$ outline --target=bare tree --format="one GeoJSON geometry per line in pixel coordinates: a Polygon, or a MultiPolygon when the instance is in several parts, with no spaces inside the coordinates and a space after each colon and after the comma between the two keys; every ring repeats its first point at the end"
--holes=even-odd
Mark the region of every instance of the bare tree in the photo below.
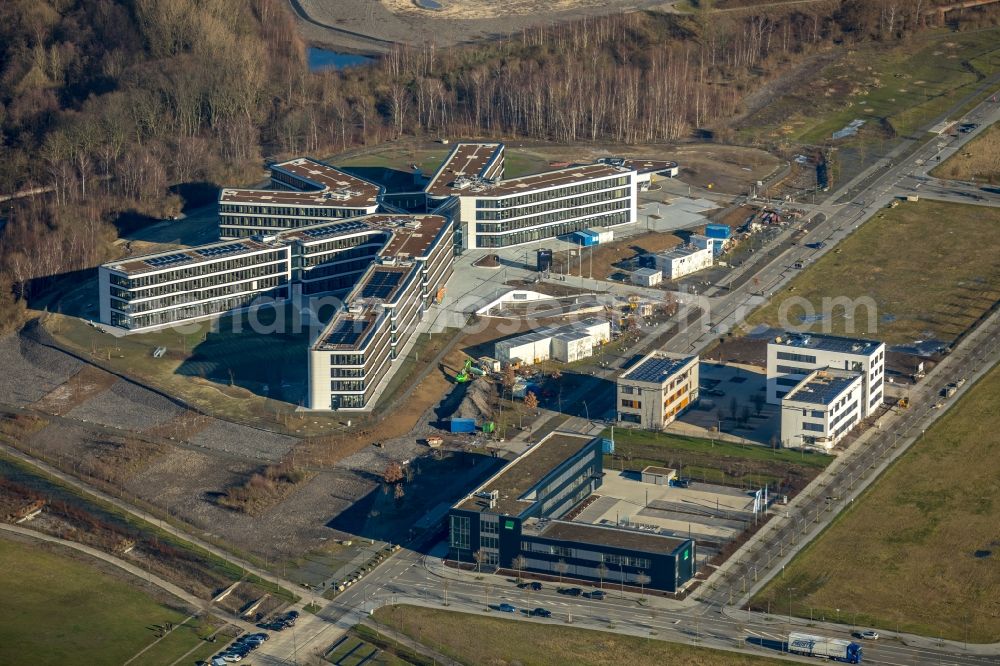
{"type": "Polygon", "coordinates": [[[599,576],[599,589],[603,590],[603,581],[607,575],[608,569],[606,565],[602,562],[600,562],[597,567],[597,571],[599,576]]]}
{"type": "Polygon", "coordinates": [[[527,566],[527,560],[523,555],[519,555],[512,559],[512,566],[515,570],[517,575],[517,582],[520,583],[522,578],[521,573],[527,566]]]}
{"type": "Polygon", "coordinates": [[[569,569],[568,565],[564,559],[560,559],[559,561],[555,563],[554,567],[559,575],[559,581],[561,585],[563,577],[569,569]]]}
{"type": "Polygon", "coordinates": [[[481,573],[481,569],[483,562],[485,562],[487,558],[487,554],[481,549],[474,552],[473,557],[476,563],[477,567],[477,573],[481,573]]]}
{"type": "Polygon", "coordinates": [[[650,576],[643,571],[641,571],[636,574],[635,578],[636,582],[640,584],[640,595],[643,596],[644,594],[644,586],[652,581],[651,580],[650,576]]]}

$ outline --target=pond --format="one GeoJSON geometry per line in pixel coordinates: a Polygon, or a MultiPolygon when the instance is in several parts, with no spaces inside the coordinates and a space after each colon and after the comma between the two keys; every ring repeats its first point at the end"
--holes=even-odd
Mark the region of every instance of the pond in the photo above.
{"type": "Polygon", "coordinates": [[[376,61],[372,57],[354,54],[341,53],[319,48],[310,47],[307,53],[309,71],[318,71],[328,69],[333,69],[338,70],[368,64],[376,61]]]}
{"type": "Polygon", "coordinates": [[[420,8],[432,10],[438,10],[442,9],[442,4],[434,0],[416,0],[416,3],[420,8]]]}

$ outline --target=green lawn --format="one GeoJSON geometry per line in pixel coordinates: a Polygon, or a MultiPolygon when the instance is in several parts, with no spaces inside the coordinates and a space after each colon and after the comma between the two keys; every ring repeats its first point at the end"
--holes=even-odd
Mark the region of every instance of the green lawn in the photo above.
{"type": "MultiPolygon", "coordinates": [[[[341,166],[370,166],[394,168],[408,171],[411,164],[416,164],[428,177],[434,174],[451,150],[452,146],[425,148],[402,144],[389,143],[366,154],[343,159],[334,157],[333,162],[341,166]]],[[[544,156],[527,151],[520,151],[507,147],[504,156],[504,178],[512,178],[552,169],[544,156]]]]}
{"type": "MultiPolygon", "coordinates": [[[[0,664],[51,664],[88,666],[99,663],[120,664],[157,639],[156,628],[167,622],[180,623],[187,617],[186,613],[164,606],[136,588],[71,557],[55,554],[42,548],[0,539],[0,586],[3,590],[3,620],[0,624],[0,664]]],[[[141,659],[142,664],[169,664],[202,641],[196,632],[183,627],[163,642],[152,661],[141,659]]]]}
{"type": "MultiPolygon", "coordinates": [[[[883,122],[898,135],[910,135],[948,111],[965,96],[974,92],[982,77],[1000,71],[1000,29],[955,33],[942,29],[905,43],[891,45],[871,44],[848,52],[792,92],[777,99],[746,121],[744,133],[780,136],[807,143],[822,143],[830,139],[832,133],[855,119],[862,119],[875,126],[883,122]]],[[[869,137],[889,136],[876,131],[864,134],[869,137]]]]}
{"type": "Polygon", "coordinates": [[[755,597],[754,606],[765,607],[768,601],[785,613],[791,591],[792,611],[800,616],[833,619],[839,614],[842,620],[856,624],[975,642],[1000,641],[1000,456],[996,455],[1000,440],[1000,367],[995,367],[895,463],[875,485],[785,568],[784,572],[755,597]]]}
{"type": "Polygon", "coordinates": [[[409,663],[394,655],[381,651],[376,652],[378,648],[352,634],[347,636],[337,647],[326,655],[325,660],[338,666],[359,666],[363,663],[372,666],[405,666],[409,663]],[[365,659],[376,651],[375,657],[369,659],[365,659]]]}
{"type": "Polygon", "coordinates": [[[774,659],[618,634],[572,628],[556,622],[539,624],[411,606],[391,606],[376,610],[375,620],[400,631],[418,642],[463,664],[523,664],[527,666],[604,666],[608,664],[682,664],[686,666],[749,666],[784,663],[774,659]]]}
{"type": "Polygon", "coordinates": [[[917,203],[907,202],[881,212],[811,266],[807,267],[765,306],[752,314],[746,322],[751,326],[763,323],[782,328],[802,326],[806,299],[816,315],[828,310],[824,319],[807,326],[811,331],[874,337],[895,345],[934,338],[950,344],[1000,299],[1000,264],[995,257],[1000,241],[1000,209],[978,206],[922,201],[917,203]],[[849,318],[844,307],[824,307],[824,299],[845,298],[861,304],[849,318]],[[863,303],[874,303],[874,308],[865,307],[863,303]]]}
{"type": "MultiPolygon", "coordinates": [[[[743,488],[758,488],[766,485],[781,492],[793,492],[803,487],[822,469],[832,461],[832,457],[826,455],[721,441],[716,441],[666,433],[636,430],[615,429],[615,456],[605,456],[604,468],[640,470],[646,466],[663,466],[679,470],[679,474],[696,480],[743,488]]],[[[610,430],[606,430],[602,436],[610,438],[610,430]]]]}

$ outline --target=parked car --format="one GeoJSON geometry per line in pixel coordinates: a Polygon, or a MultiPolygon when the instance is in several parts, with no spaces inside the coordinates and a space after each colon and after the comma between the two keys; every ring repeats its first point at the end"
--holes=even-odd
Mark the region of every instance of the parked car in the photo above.
{"type": "Polygon", "coordinates": [[[879,637],[879,632],[872,630],[866,630],[864,631],[858,632],[857,636],[862,639],[869,640],[877,640],[879,637]]]}
{"type": "Polygon", "coordinates": [[[606,598],[606,593],[602,590],[593,590],[583,595],[586,597],[595,600],[602,600],[606,598]]]}
{"type": "Polygon", "coordinates": [[[681,477],[674,479],[673,484],[675,487],[686,488],[690,487],[691,479],[686,477],[681,477]]]}
{"type": "Polygon", "coordinates": [[[529,588],[533,591],[539,591],[544,588],[543,587],[541,583],[536,581],[534,581],[529,584],[529,588]]]}
{"type": "Polygon", "coordinates": [[[569,596],[580,596],[583,592],[581,588],[575,587],[570,588],[559,588],[558,593],[569,596]]]}
{"type": "Polygon", "coordinates": [[[528,612],[530,616],[547,618],[551,617],[551,613],[549,610],[542,608],[537,608],[528,612]]]}
{"type": "Polygon", "coordinates": [[[503,603],[498,605],[497,610],[504,612],[512,613],[516,611],[516,608],[512,605],[507,603],[503,603]]]}
{"type": "Polygon", "coordinates": [[[719,389],[713,388],[709,388],[705,389],[701,389],[700,392],[701,395],[716,397],[721,397],[725,396],[725,392],[719,389]]]}

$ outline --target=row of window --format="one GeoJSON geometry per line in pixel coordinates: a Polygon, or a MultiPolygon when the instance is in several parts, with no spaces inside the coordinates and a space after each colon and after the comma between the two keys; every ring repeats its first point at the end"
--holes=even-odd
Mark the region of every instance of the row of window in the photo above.
{"type": "Polygon", "coordinates": [[[817,357],[813,355],[802,354],[782,351],[778,351],[776,355],[777,359],[797,362],[809,364],[815,364],[817,360],[817,357]]]}
{"type": "Polygon", "coordinates": [[[820,423],[815,423],[806,421],[802,421],[802,429],[806,431],[815,432],[825,432],[825,428],[824,424],[820,423]]]}
{"type": "Polygon", "coordinates": [[[830,426],[833,427],[838,423],[846,416],[854,412],[857,407],[857,399],[844,410],[840,413],[833,417],[830,422],[830,426]]]}
{"type": "Polygon", "coordinates": [[[335,218],[354,217],[367,211],[363,209],[353,208],[345,208],[333,206],[314,208],[307,208],[276,205],[242,204],[223,203],[219,205],[219,214],[227,214],[226,224],[246,224],[241,222],[231,222],[232,218],[253,219],[262,219],[257,217],[249,217],[255,215],[268,215],[293,218],[297,217],[320,218],[335,218]]]}
{"type": "MultiPolygon", "coordinates": [[[[114,326],[132,330],[168,324],[184,320],[219,314],[249,306],[261,294],[253,293],[247,295],[212,301],[182,308],[169,309],[147,314],[131,316],[112,310],[110,323],[114,326]]],[[[287,298],[287,292],[285,288],[275,289],[270,295],[275,298],[287,298]]]]}
{"type": "Polygon", "coordinates": [[[630,208],[630,201],[626,199],[615,199],[603,203],[586,206],[577,206],[569,208],[564,208],[554,212],[536,214],[529,217],[520,217],[509,221],[492,223],[480,222],[476,223],[476,231],[483,233],[498,233],[540,226],[578,218],[583,215],[589,215],[605,213],[620,210],[626,210],[630,208]]]}
{"type": "Polygon", "coordinates": [[[642,405],[641,401],[637,400],[625,399],[621,399],[621,406],[623,407],[635,409],[641,409],[642,405]]]}
{"type": "Polygon", "coordinates": [[[804,368],[795,366],[777,365],[776,368],[777,373],[784,374],[806,375],[813,369],[809,368],[804,368]]]}
{"type": "Polygon", "coordinates": [[[520,244],[560,236],[591,227],[608,227],[627,223],[631,221],[629,211],[620,211],[615,213],[557,223],[552,225],[495,235],[477,234],[476,239],[476,245],[481,248],[497,248],[520,244]]]}
{"type": "Polygon", "coordinates": [[[153,274],[147,274],[131,276],[123,276],[112,273],[109,276],[111,284],[133,290],[139,288],[198,277],[205,277],[219,273],[225,273],[247,268],[252,269],[271,262],[285,262],[290,258],[288,248],[282,248],[274,251],[258,253],[253,255],[243,255],[228,259],[217,261],[195,263],[179,269],[153,274]]]}
{"type": "Polygon", "coordinates": [[[630,193],[629,189],[623,188],[558,200],[552,199],[537,204],[516,208],[507,208],[499,210],[478,210],[476,214],[476,221],[500,221],[520,217],[536,215],[557,210],[571,208],[579,208],[611,200],[628,198],[630,193]]]}
{"type": "Polygon", "coordinates": [[[121,300],[116,297],[110,300],[111,307],[122,312],[139,313],[196,302],[220,298],[234,295],[266,291],[278,286],[287,282],[287,277],[283,274],[262,279],[227,285],[215,288],[177,293],[161,298],[136,302],[130,302],[121,300]]]}
{"type": "Polygon", "coordinates": [[[619,177],[585,182],[545,191],[535,191],[523,195],[494,199],[477,199],[476,208],[505,208],[516,207],[539,202],[615,187],[629,186],[631,179],[629,175],[619,177]]]}
{"type": "MultiPolygon", "coordinates": [[[[303,217],[297,216],[288,209],[274,210],[274,215],[265,217],[252,215],[223,214],[220,218],[220,227],[223,227],[223,233],[231,235],[233,231],[232,227],[241,228],[256,228],[270,230],[296,229],[314,225],[321,221],[314,218],[303,217]]],[[[364,209],[355,209],[339,208],[330,210],[339,214],[328,217],[347,219],[360,216],[370,212],[364,209]]]]}

